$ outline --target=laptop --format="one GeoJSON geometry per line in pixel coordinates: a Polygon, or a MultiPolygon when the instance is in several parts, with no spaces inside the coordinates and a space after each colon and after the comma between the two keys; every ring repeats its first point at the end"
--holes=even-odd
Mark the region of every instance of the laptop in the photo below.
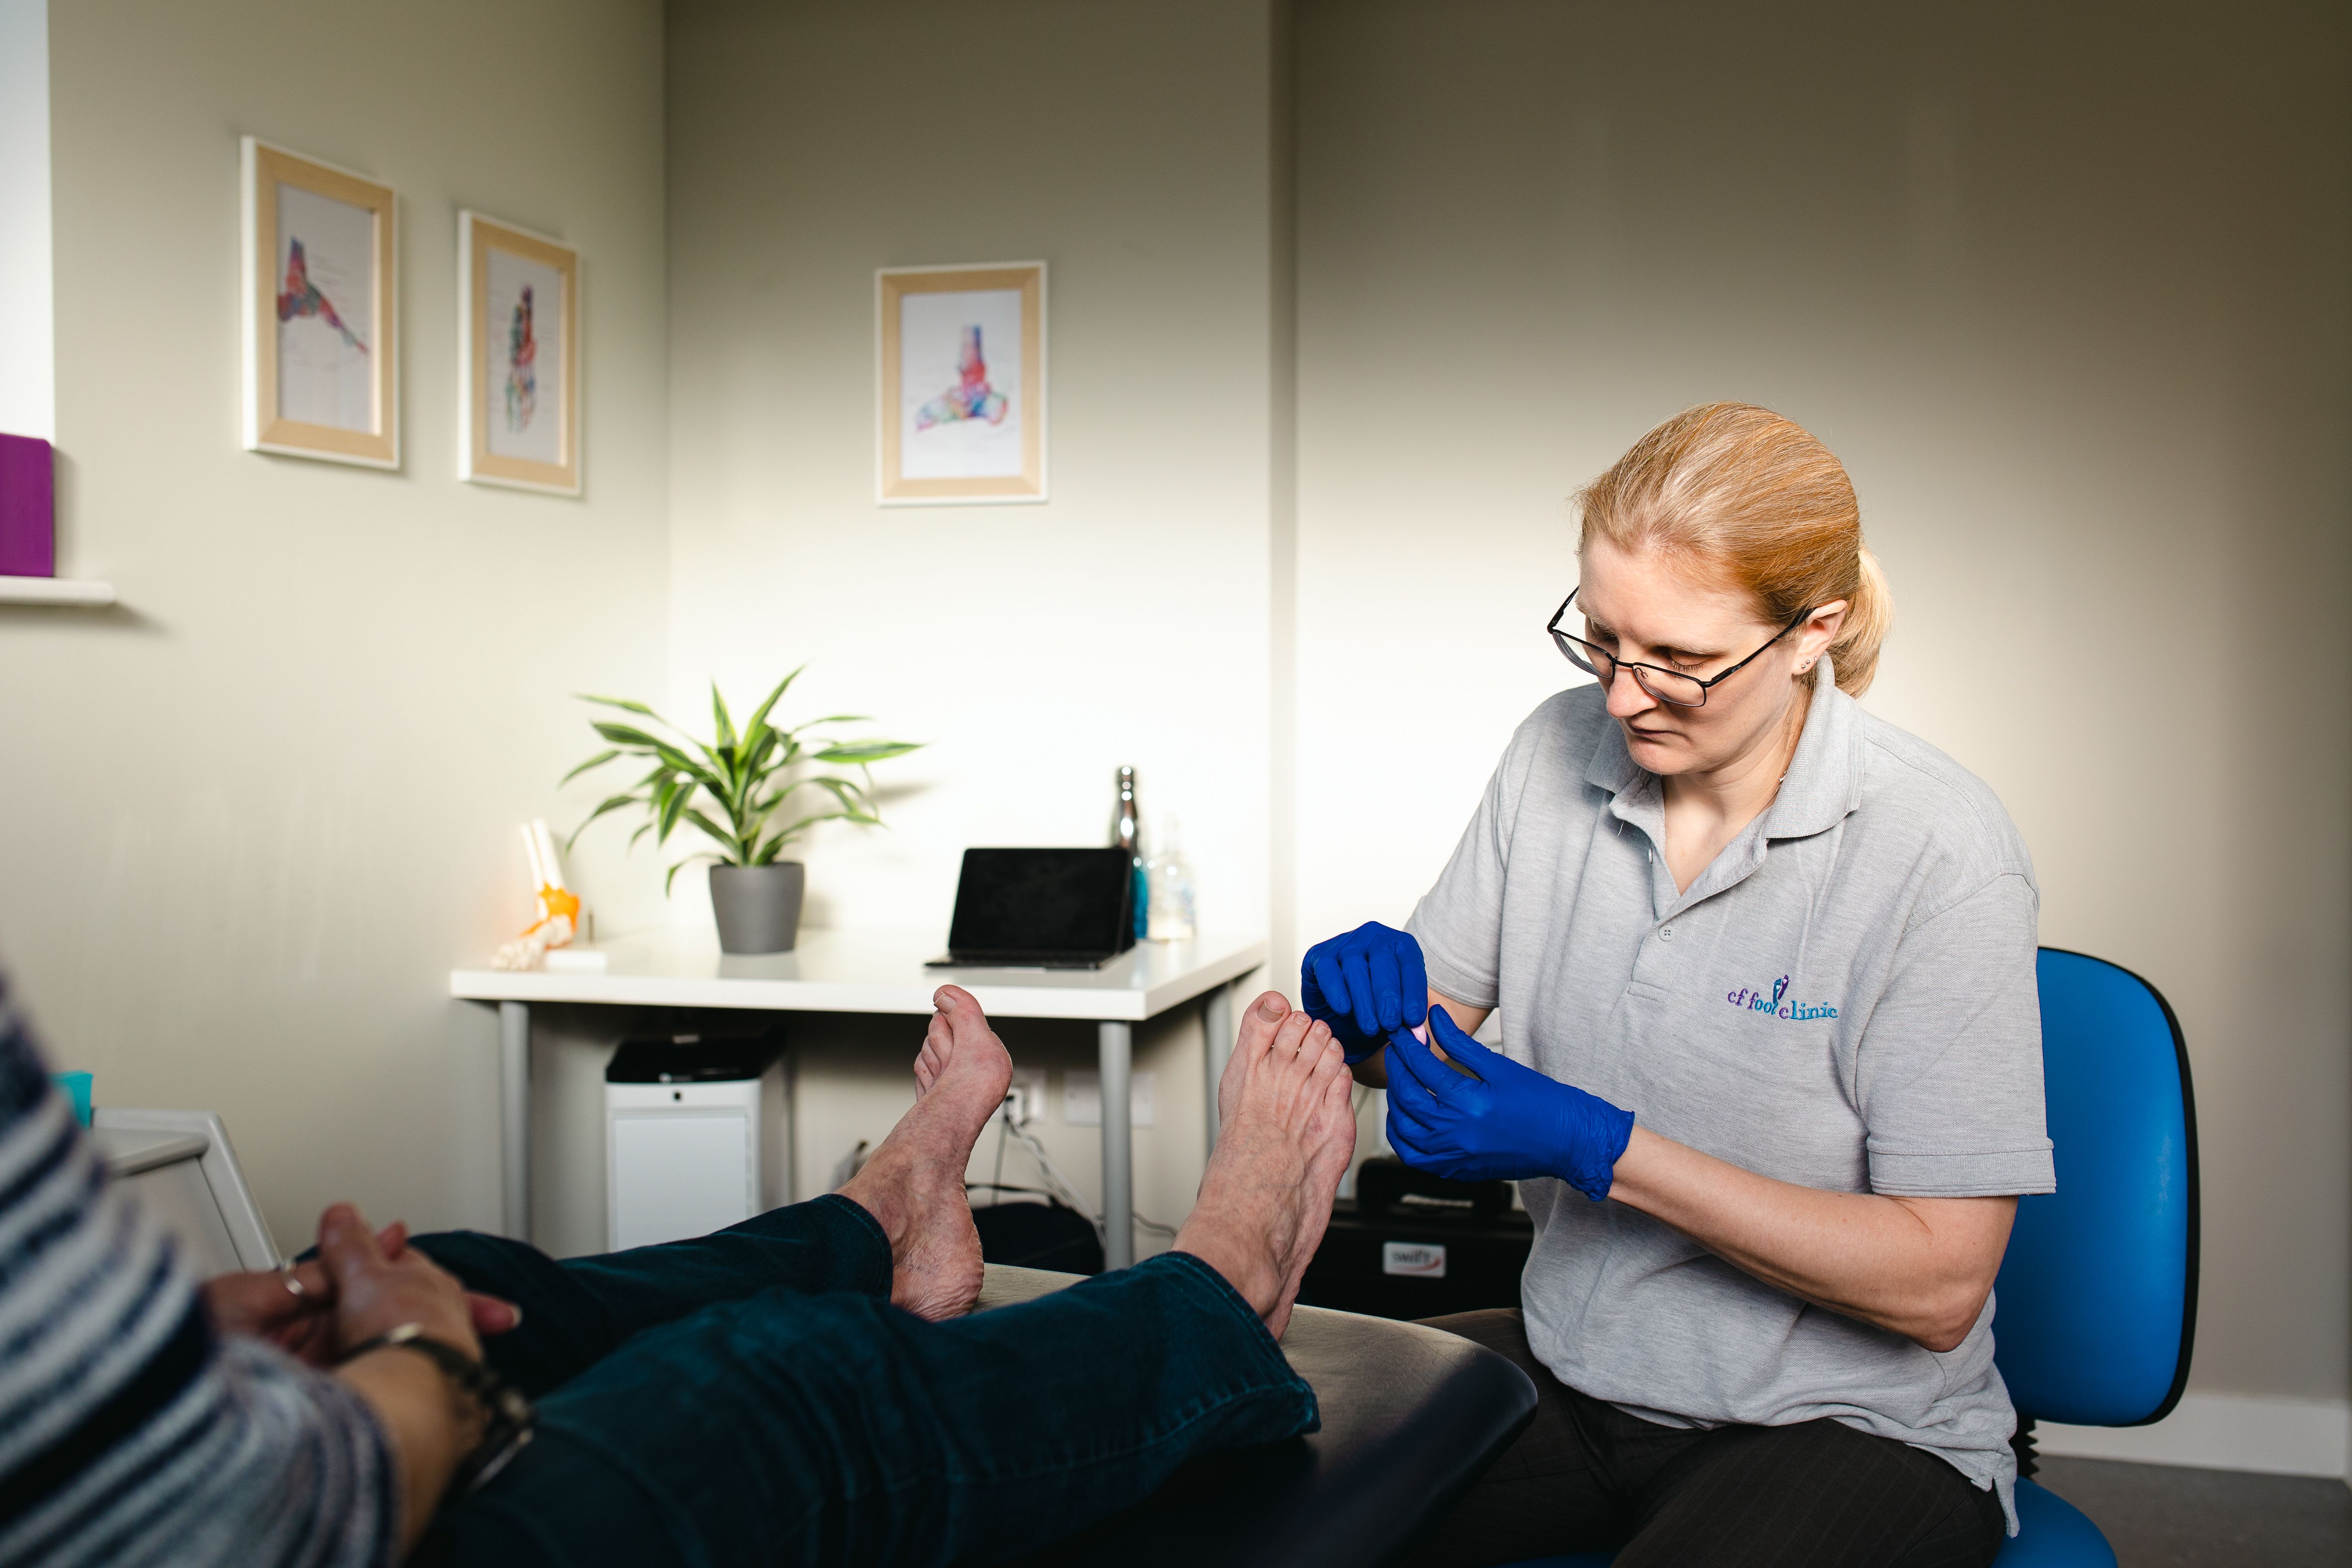
{"type": "Polygon", "coordinates": [[[956,965],[1064,969],[1094,969],[1134,945],[1134,873],[1132,855],[1123,848],[971,848],[964,851],[946,955],[929,961],[927,967],[956,965]]]}

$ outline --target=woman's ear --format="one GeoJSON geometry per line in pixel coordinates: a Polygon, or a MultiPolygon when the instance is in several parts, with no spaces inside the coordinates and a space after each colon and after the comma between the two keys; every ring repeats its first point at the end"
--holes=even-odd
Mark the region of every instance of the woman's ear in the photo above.
{"type": "Polygon", "coordinates": [[[1792,638],[1798,668],[1801,672],[1809,669],[1834,642],[1850,608],[1850,601],[1841,599],[1815,607],[1797,629],[1792,638]]]}

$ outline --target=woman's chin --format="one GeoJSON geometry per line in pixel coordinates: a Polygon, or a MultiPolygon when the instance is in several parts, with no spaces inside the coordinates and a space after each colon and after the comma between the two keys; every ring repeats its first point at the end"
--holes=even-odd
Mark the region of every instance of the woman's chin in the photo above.
{"type": "Polygon", "coordinates": [[[1628,750],[1633,761],[1646,771],[1655,773],[1678,772],[1689,760],[1688,745],[1685,738],[1673,732],[1645,733],[1630,726],[1623,726],[1628,750]]]}

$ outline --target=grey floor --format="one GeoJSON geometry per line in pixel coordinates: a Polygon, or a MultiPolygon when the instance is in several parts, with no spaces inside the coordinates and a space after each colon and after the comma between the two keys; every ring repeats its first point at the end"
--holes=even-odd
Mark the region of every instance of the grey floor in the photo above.
{"type": "Polygon", "coordinates": [[[2352,1489],[2342,1481],[2043,1456],[2037,1479],[2095,1521],[2116,1551],[2120,1568],[2344,1568],[2352,1563],[2352,1489]]]}

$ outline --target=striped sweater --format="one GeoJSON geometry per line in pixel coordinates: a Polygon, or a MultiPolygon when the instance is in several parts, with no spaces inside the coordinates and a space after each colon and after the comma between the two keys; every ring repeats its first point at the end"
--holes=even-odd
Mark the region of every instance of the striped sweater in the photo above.
{"type": "Polygon", "coordinates": [[[255,1340],[216,1335],[201,1305],[190,1270],[155,1219],[110,1184],[0,986],[0,1565],[115,1563],[330,1565],[389,1563],[397,1553],[397,1475],[383,1435],[363,1403],[345,1385],[255,1340]]]}

